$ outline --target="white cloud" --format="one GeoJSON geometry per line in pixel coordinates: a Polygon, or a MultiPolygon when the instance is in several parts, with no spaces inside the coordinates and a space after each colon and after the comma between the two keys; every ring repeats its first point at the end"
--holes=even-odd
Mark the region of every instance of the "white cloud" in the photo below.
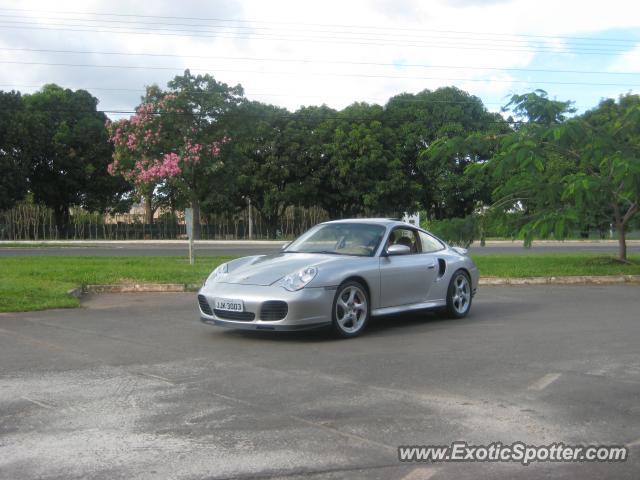
{"type": "Polygon", "coordinates": [[[640,72],[640,43],[636,47],[621,55],[617,59],[611,66],[609,71],[616,72],[640,72]]]}

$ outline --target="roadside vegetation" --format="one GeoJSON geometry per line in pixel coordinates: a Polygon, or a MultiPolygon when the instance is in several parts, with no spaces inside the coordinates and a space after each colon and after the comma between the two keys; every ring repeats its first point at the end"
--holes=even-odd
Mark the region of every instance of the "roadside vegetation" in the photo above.
{"type": "MultiPolygon", "coordinates": [[[[145,282],[156,283],[201,284],[206,277],[216,266],[233,257],[198,257],[194,266],[189,265],[188,260],[182,257],[78,257],[72,256],[44,257],[6,257],[0,259],[0,312],[28,311],[55,308],[76,307],[80,304],[79,300],[66,294],[69,290],[85,285],[140,283],[145,282]]],[[[510,277],[600,275],[640,274],[640,255],[629,255],[629,263],[620,263],[613,257],[607,257],[595,254],[547,254],[525,255],[498,254],[474,256],[474,260],[478,266],[483,277],[510,277]]]]}
{"type": "Polygon", "coordinates": [[[557,100],[542,90],[513,95],[500,113],[489,111],[479,98],[453,86],[395,95],[382,105],[356,102],[338,111],[325,105],[302,107],[294,112],[245,98],[243,88],[219,82],[210,75],[194,75],[188,69],[163,86],[150,85],[133,115],[110,122],[90,92],[47,85],[35,93],[0,92],[0,108],[9,113],[0,119],[0,238],[8,240],[35,239],[174,238],[185,233],[179,227],[185,207],[193,209],[193,237],[246,238],[249,222],[262,239],[294,236],[325,219],[374,216],[399,217],[405,212],[421,212],[422,223],[449,242],[460,244],[491,237],[521,238],[528,244],[535,239],[581,237],[617,238],[619,259],[627,261],[626,234],[640,228],[640,95],[629,93],[603,101],[578,115],[571,100],[557,100]],[[113,221],[112,213],[131,212],[131,204],[140,202],[143,211],[131,225],[113,221]]]}

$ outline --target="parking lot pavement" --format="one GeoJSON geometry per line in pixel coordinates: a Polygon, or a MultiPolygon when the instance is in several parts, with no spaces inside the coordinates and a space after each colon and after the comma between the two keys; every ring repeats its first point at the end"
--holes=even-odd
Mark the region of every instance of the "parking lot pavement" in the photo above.
{"type": "Polygon", "coordinates": [[[640,471],[640,334],[638,286],[484,287],[475,299],[472,314],[464,320],[444,320],[426,313],[374,320],[362,338],[338,341],[321,332],[285,334],[229,331],[199,324],[194,294],[156,294],[102,295],[88,298],[80,309],[0,315],[0,478],[46,478],[315,478],[319,479],[564,478],[637,478],[640,471]],[[522,441],[531,444],[631,444],[628,462],[611,464],[551,463],[529,465],[486,463],[407,464],[398,462],[397,445],[444,445],[458,439],[474,444],[522,441]]]}

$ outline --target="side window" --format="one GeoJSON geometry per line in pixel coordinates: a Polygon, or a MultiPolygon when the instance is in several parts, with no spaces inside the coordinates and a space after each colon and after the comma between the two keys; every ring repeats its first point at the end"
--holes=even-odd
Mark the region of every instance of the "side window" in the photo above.
{"type": "Polygon", "coordinates": [[[421,231],[419,233],[421,245],[421,253],[428,253],[440,250],[444,248],[443,244],[435,238],[428,234],[421,231]]]}
{"type": "Polygon", "coordinates": [[[411,253],[418,253],[418,239],[416,235],[416,232],[410,229],[401,228],[397,228],[390,234],[388,246],[395,244],[400,244],[408,246],[411,249],[411,253]]]}

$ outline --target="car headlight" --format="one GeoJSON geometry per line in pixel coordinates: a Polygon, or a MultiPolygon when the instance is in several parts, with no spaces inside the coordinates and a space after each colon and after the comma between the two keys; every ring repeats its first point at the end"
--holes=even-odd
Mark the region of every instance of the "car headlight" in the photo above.
{"type": "Polygon", "coordinates": [[[308,267],[291,274],[287,275],[281,279],[277,284],[290,291],[296,291],[301,289],[305,287],[316,276],[318,271],[316,267],[308,267]]]}
{"type": "Polygon", "coordinates": [[[208,276],[209,277],[205,280],[204,285],[206,285],[221,278],[228,273],[228,263],[224,263],[220,265],[208,276]]]}

